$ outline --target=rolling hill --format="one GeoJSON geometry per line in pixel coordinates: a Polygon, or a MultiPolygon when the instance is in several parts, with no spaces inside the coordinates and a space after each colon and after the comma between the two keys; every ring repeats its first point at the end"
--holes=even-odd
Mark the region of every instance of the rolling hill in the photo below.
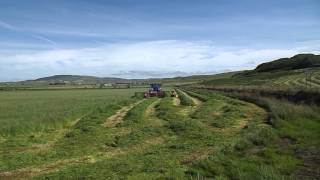
{"type": "MultiPolygon", "coordinates": [[[[205,85],[220,86],[236,86],[234,85],[251,86],[253,85],[258,86],[289,87],[300,88],[310,87],[313,88],[320,88],[320,55],[306,54],[300,54],[294,56],[290,58],[284,58],[269,62],[258,65],[255,69],[251,70],[244,71],[234,74],[230,77],[223,77],[212,79],[207,79],[201,83],[205,85]]],[[[214,75],[212,78],[216,76],[214,75]]]]}

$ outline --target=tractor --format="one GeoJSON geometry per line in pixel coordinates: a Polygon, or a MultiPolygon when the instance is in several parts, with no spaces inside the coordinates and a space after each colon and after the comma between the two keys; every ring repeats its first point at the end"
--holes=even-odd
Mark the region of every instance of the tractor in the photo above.
{"type": "Polygon", "coordinates": [[[165,96],[165,92],[161,90],[161,84],[157,83],[154,83],[150,84],[150,87],[148,91],[144,93],[144,97],[146,98],[151,97],[163,97],[165,96]]]}

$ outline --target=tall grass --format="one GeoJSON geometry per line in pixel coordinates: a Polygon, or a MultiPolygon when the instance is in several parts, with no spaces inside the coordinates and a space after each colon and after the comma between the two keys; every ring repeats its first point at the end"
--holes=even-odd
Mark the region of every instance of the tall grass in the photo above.
{"type": "Polygon", "coordinates": [[[78,118],[101,106],[122,101],[128,99],[135,94],[133,93],[138,90],[134,89],[108,90],[91,89],[89,90],[55,90],[33,91],[22,91],[0,92],[0,136],[6,136],[24,134],[34,132],[46,131],[52,129],[62,128],[65,124],[78,118]]]}

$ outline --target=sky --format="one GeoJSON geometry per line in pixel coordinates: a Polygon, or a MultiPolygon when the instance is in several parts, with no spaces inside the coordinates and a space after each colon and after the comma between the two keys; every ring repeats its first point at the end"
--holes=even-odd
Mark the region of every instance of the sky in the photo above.
{"type": "Polygon", "coordinates": [[[299,53],[309,53],[320,54],[320,0],[178,0],[31,0],[0,0],[0,81],[14,81],[30,79],[60,74],[87,75],[106,77],[141,78],[184,76],[195,74],[210,74],[236,70],[251,69],[261,63],[283,57],[290,57],[299,53]]]}

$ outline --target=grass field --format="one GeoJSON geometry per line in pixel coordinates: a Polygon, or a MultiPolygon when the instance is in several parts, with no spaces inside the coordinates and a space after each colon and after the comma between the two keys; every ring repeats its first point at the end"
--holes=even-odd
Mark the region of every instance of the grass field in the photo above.
{"type": "MultiPolygon", "coordinates": [[[[320,114],[319,108],[298,106],[285,102],[268,99],[264,100],[270,107],[271,111],[251,103],[222,95],[211,91],[191,89],[187,90],[178,89],[179,99],[172,97],[143,99],[137,98],[128,98],[133,94],[133,90],[124,90],[109,92],[104,90],[88,92],[90,96],[95,95],[97,101],[92,107],[82,106],[90,111],[78,111],[79,115],[84,117],[75,121],[68,121],[62,128],[50,131],[31,133],[27,136],[12,136],[3,137],[0,144],[0,177],[17,179],[21,178],[48,179],[81,179],[85,178],[94,179],[116,178],[125,179],[161,179],[165,178],[182,179],[186,178],[255,179],[278,179],[291,177],[295,173],[301,175],[302,170],[298,168],[303,164],[303,160],[294,154],[294,150],[299,149],[305,150],[311,147],[319,147],[318,136],[316,132],[319,128],[319,121],[315,120],[320,114]],[[304,131],[296,131],[302,125],[298,118],[305,118],[304,131]],[[272,125],[268,124],[269,113],[275,118],[272,125]],[[118,96],[123,96],[119,101],[110,102],[118,96]],[[274,109],[275,104],[282,104],[282,108],[274,109]],[[100,102],[101,96],[105,97],[104,102],[100,102]]],[[[75,98],[77,93],[65,91],[46,92],[40,91],[48,96],[48,93],[62,93],[65,97],[75,98]]],[[[82,91],[77,99],[81,101],[88,101],[82,91]]]]}
{"type": "MultiPolygon", "coordinates": [[[[0,146],[0,179],[189,179],[286,179],[295,178],[302,179],[319,177],[319,168],[318,164],[319,150],[320,109],[317,105],[295,104],[282,98],[276,99],[272,97],[249,94],[245,88],[240,91],[216,91],[212,89],[200,89],[195,86],[175,87],[178,97],[150,98],[146,100],[133,94],[146,89],[80,89],[58,90],[29,90],[0,92],[1,127],[0,146]]],[[[169,87],[164,90],[173,90],[169,87]]]]}
{"type": "Polygon", "coordinates": [[[305,70],[293,70],[279,71],[271,72],[251,73],[247,74],[243,73],[236,74],[232,77],[228,76],[218,76],[215,78],[208,79],[203,81],[202,84],[208,85],[221,86],[251,86],[256,85],[254,86],[276,87],[274,88],[281,87],[286,88],[309,89],[320,89],[320,68],[312,68],[311,79],[306,78],[305,70]]]}
{"type": "Polygon", "coordinates": [[[294,75],[289,76],[281,77],[273,81],[270,85],[281,86],[293,87],[302,88],[312,88],[319,89],[320,87],[320,69],[314,69],[309,80],[309,78],[306,78],[306,74],[302,71],[299,71],[294,75]]]}
{"type": "MultiPolygon", "coordinates": [[[[231,142],[234,136],[240,135],[241,129],[244,124],[254,122],[262,124],[266,112],[252,104],[241,102],[220,96],[213,97],[222,102],[226,102],[223,107],[216,107],[219,114],[213,116],[219,116],[222,122],[217,124],[210,122],[212,117],[206,115],[207,108],[211,105],[212,101],[202,102],[195,99],[181,91],[180,100],[187,99],[194,102],[192,106],[180,104],[174,104],[175,98],[168,97],[161,99],[153,98],[146,100],[141,100],[133,98],[122,101],[119,105],[130,108],[120,109],[120,115],[112,117],[120,107],[106,104],[101,105],[77,121],[57,131],[34,134],[27,136],[18,136],[3,138],[0,147],[1,157],[0,164],[1,170],[0,177],[23,178],[27,177],[75,178],[131,177],[136,178],[144,177],[149,178],[169,177],[178,178],[193,176],[192,164],[208,156],[214,151],[220,151],[224,143],[231,142]],[[228,110],[220,110],[224,108],[233,111],[237,106],[249,115],[244,117],[238,110],[230,114],[228,110]],[[252,115],[252,107],[256,108],[260,113],[252,115]],[[233,122],[223,122],[228,119],[233,122]],[[222,138],[226,141],[216,141],[222,138]],[[202,157],[196,157],[203,152],[202,157]],[[228,105],[228,101],[234,104],[228,105]],[[134,107],[129,105],[135,103],[134,107]]],[[[121,93],[130,93],[126,91],[121,93]]]]}
{"type": "Polygon", "coordinates": [[[83,90],[53,90],[21,91],[0,91],[0,136],[8,136],[28,133],[36,131],[36,132],[63,127],[67,123],[71,122],[94,110],[99,107],[110,104],[115,104],[121,101],[126,100],[133,96],[135,91],[143,91],[143,89],[119,89],[115,90],[109,89],[90,89],[86,90],[82,89],[83,90]]]}

